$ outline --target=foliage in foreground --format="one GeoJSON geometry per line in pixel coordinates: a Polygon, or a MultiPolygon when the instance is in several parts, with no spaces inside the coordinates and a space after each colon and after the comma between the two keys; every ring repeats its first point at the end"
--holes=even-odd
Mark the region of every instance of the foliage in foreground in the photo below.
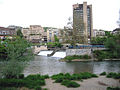
{"type": "Polygon", "coordinates": [[[91,59],[91,57],[87,55],[75,55],[71,56],[67,56],[63,59],[70,61],[76,59],[91,59]]]}
{"type": "MultiPolygon", "coordinates": [[[[15,37],[11,39],[7,39],[3,41],[5,43],[0,44],[1,45],[0,47],[3,46],[5,47],[3,49],[2,50],[4,49],[6,51],[5,55],[6,53],[6,57],[2,57],[5,58],[3,59],[8,61],[5,63],[5,68],[3,68],[2,72],[2,76],[8,78],[13,78],[21,73],[22,73],[23,70],[26,64],[26,62],[21,62],[23,61],[27,61],[33,59],[32,49],[30,47],[30,43],[24,39],[20,37],[15,37]]],[[[0,49],[1,50],[1,47],[0,49]]]]}
{"type": "Polygon", "coordinates": [[[74,87],[75,88],[80,86],[81,85],[73,81],[67,80],[63,80],[61,83],[61,85],[63,85],[67,87],[74,87]]]}
{"type": "Polygon", "coordinates": [[[108,73],[106,77],[109,78],[120,79],[120,73],[119,73],[112,72],[108,73]]]}
{"type": "Polygon", "coordinates": [[[106,72],[103,72],[99,75],[103,76],[101,75],[106,75],[106,72]]]}
{"type": "Polygon", "coordinates": [[[51,77],[54,81],[55,79],[55,83],[61,83],[61,84],[66,86],[69,87],[78,87],[81,85],[77,84],[75,83],[77,82],[71,82],[71,80],[78,80],[82,81],[82,79],[86,79],[94,77],[99,77],[95,74],[94,74],[87,72],[82,72],[84,73],[74,74],[70,75],[69,73],[64,74],[62,73],[54,75],[51,77]],[[66,84],[63,83],[67,82],[66,83],[66,84]],[[72,83],[73,85],[74,86],[71,85],[72,83]]]}
{"type": "Polygon", "coordinates": [[[97,58],[98,60],[109,59],[115,59],[113,58],[119,59],[120,57],[120,35],[109,35],[111,36],[107,37],[105,41],[104,42],[104,43],[106,50],[97,50],[93,52],[96,59],[97,58]]]}
{"type": "Polygon", "coordinates": [[[107,87],[107,90],[120,90],[120,87],[107,87]]]}
{"type": "Polygon", "coordinates": [[[45,79],[50,77],[48,75],[44,75],[42,76],[38,74],[36,75],[30,75],[24,78],[23,78],[22,74],[21,76],[20,74],[18,78],[7,79],[7,78],[0,79],[0,88],[9,87],[17,87],[15,88],[22,87],[26,87],[32,89],[33,88],[37,90],[40,90],[37,88],[41,88],[39,87],[45,85],[45,79]]]}

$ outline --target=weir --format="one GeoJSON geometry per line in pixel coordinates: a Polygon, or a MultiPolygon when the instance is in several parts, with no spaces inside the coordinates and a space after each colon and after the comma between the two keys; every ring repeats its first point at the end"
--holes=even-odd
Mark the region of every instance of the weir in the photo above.
{"type": "Polygon", "coordinates": [[[54,51],[50,54],[47,54],[48,57],[52,56],[58,51],[60,50],[58,49],[57,49],[53,50],[54,51]]]}

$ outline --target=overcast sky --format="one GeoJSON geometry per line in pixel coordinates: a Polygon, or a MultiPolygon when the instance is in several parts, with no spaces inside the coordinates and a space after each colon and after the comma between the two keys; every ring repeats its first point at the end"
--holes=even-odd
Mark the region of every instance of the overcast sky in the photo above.
{"type": "MultiPolygon", "coordinates": [[[[68,20],[69,17],[72,17],[72,5],[77,3],[81,4],[85,0],[0,0],[0,26],[4,26],[5,27],[9,25],[16,25],[24,27],[28,27],[30,25],[35,25],[48,26],[52,27],[63,28],[66,24],[68,20]]],[[[86,0],[88,4],[92,4],[93,8],[93,28],[96,29],[112,30],[119,26],[116,23],[119,17],[120,1],[120,0],[86,0]]]]}

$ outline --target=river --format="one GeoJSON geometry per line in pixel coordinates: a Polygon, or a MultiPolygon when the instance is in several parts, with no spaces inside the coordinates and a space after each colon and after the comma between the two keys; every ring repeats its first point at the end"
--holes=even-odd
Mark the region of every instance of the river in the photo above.
{"type": "Polygon", "coordinates": [[[29,62],[23,73],[26,75],[33,74],[38,74],[36,73],[44,75],[47,74],[51,76],[51,75],[61,73],[67,73],[67,72],[72,74],[73,73],[87,72],[96,73],[94,74],[99,74],[104,71],[107,72],[120,72],[120,61],[102,61],[96,62],[98,61],[86,62],[60,62],[59,59],[65,57],[65,52],[57,52],[54,56],[50,57],[46,57],[48,56],[46,55],[51,53],[51,51],[43,51],[39,53],[38,56],[35,56],[35,59],[29,62]]]}

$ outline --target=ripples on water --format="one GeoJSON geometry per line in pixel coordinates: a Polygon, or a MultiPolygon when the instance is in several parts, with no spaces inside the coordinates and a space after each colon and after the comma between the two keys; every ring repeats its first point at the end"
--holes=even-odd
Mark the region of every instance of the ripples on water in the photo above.
{"type": "Polygon", "coordinates": [[[30,74],[34,74],[38,73],[43,75],[46,74],[50,75],[57,74],[62,72],[63,73],[67,73],[67,72],[72,74],[73,73],[88,72],[99,74],[104,71],[107,72],[120,72],[120,61],[107,61],[93,62],[95,61],[91,62],[60,62],[59,60],[61,56],[64,57],[66,56],[65,52],[61,52],[55,53],[57,54],[52,57],[47,57],[47,55],[48,53],[49,54],[53,51],[48,51],[50,52],[47,52],[47,54],[45,52],[40,53],[39,56],[35,56],[35,59],[34,60],[29,62],[28,66],[25,68],[24,73],[26,75],[30,74]]]}
{"type": "MultiPolygon", "coordinates": [[[[47,57],[47,55],[49,53],[53,52],[51,50],[51,52],[47,52],[47,54],[45,52],[40,53],[38,56],[35,56],[35,59],[29,62],[28,63],[28,64],[23,73],[26,75],[33,74],[38,74],[36,73],[44,75],[45,74],[51,75],[61,73],[61,72],[63,73],[67,73],[67,72],[72,74],[73,73],[87,72],[96,73],[94,74],[99,74],[104,71],[107,72],[120,72],[120,61],[104,61],[94,62],[96,61],[90,62],[61,62],[59,61],[60,57],[64,57],[66,56],[65,52],[61,52],[55,53],[57,54],[52,57],[47,57]]],[[[5,63],[1,62],[0,63],[0,72],[3,70],[1,69],[5,67],[5,63]]]]}

